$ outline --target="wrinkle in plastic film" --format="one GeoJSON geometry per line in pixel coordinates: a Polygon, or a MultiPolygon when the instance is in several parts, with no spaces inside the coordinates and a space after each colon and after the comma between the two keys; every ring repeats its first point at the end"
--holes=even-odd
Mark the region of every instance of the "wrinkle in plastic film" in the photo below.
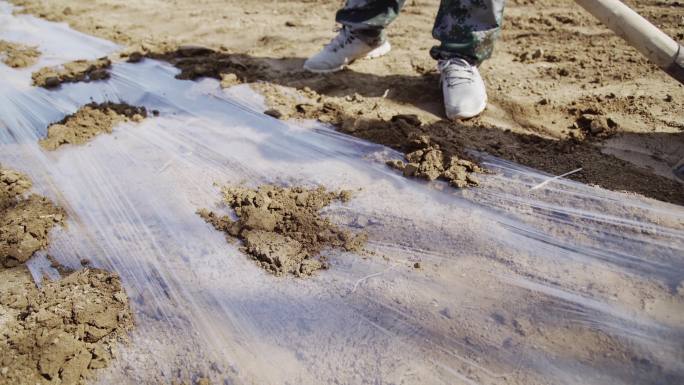
{"type": "MultiPolygon", "coordinates": [[[[565,181],[555,181],[543,189],[529,190],[549,176],[496,158],[485,157],[486,166],[496,172],[483,177],[483,187],[462,191],[406,179],[385,166],[384,161],[401,156],[389,149],[340,134],[313,122],[282,122],[261,114],[261,99],[245,85],[223,91],[214,80],[191,82],[175,80],[175,68],[149,59],[137,64],[115,63],[109,81],[69,84],[51,92],[30,86],[30,72],[45,65],[106,55],[118,49],[115,45],[30,16],[14,16],[7,5],[0,2],[0,38],[37,45],[45,55],[30,69],[16,70],[0,65],[0,163],[30,175],[36,188],[69,211],[68,227],[55,231],[49,252],[65,265],[76,268],[82,258],[119,274],[130,298],[137,322],[129,346],[121,347],[118,359],[99,376],[99,383],[171,382],[180,373],[247,384],[392,383],[564,384],[619,383],[670,384],[684,380],[684,210],[676,206],[565,181]],[[353,201],[327,208],[324,213],[335,223],[368,233],[371,256],[327,250],[331,268],[305,280],[267,275],[195,214],[198,208],[214,207],[220,195],[215,185],[272,183],[356,190],[353,201]],[[46,135],[46,127],[90,101],[123,101],[161,112],[137,124],[123,123],[88,144],[44,151],[36,142],[46,135]]],[[[48,269],[35,260],[33,270],[48,269]]]]}

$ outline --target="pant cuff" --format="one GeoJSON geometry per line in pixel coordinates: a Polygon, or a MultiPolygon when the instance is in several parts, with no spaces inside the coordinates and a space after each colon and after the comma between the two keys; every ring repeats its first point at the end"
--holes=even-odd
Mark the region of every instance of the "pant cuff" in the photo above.
{"type": "Polygon", "coordinates": [[[478,66],[485,60],[489,58],[489,55],[476,55],[470,47],[465,48],[463,47],[445,47],[442,45],[437,46],[433,46],[430,50],[430,56],[436,60],[446,60],[456,58],[460,58],[466,60],[472,65],[478,66]]]}
{"type": "Polygon", "coordinates": [[[382,44],[386,39],[384,28],[355,28],[352,26],[344,25],[349,28],[354,35],[369,45],[374,46],[382,44]]]}

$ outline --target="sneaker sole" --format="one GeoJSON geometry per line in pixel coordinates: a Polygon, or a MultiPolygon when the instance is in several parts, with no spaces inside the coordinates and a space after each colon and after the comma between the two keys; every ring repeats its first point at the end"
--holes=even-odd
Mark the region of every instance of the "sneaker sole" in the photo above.
{"type": "Polygon", "coordinates": [[[321,74],[324,73],[330,73],[337,72],[343,69],[354,62],[356,60],[365,60],[374,59],[385,55],[391,51],[391,44],[387,41],[380,46],[372,50],[362,57],[354,60],[350,62],[334,68],[330,69],[316,69],[310,68],[305,65],[302,67],[307,71],[321,74]]]}
{"type": "Polygon", "coordinates": [[[473,118],[483,113],[486,108],[488,102],[487,98],[483,103],[478,109],[473,112],[460,112],[459,114],[452,116],[447,116],[448,119],[453,121],[454,120],[464,120],[473,118]]]}
{"type": "Polygon", "coordinates": [[[360,59],[374,59],[383,56],[387,54],[391,51],[391,45],[389,41],[385,41],[382,45],[374,49],[368,53],[363,57],[360,59]]]}

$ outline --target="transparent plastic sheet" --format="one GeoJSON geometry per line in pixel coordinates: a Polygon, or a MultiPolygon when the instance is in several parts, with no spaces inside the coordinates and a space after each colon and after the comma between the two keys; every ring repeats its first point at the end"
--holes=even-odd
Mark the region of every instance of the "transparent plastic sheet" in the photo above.
{"type": "MultiPolygon", "coordinates": [[[[168,383],[177,379],[208,377],[217,383],[256,384],[386,383],[549,384],[671,384],[684,382],[684,208],[563,180],[530,190],[550,177],[536,171],[483,155],[491,174],[483,176],[481,188],[458,191],[441,184],[406,179],[384,165],[400,153],[346,136],[312,122],[281,122],[262,114],[262,100],[245,85],[222,91],[214,79],[195,82],[175,80],[176,69],[156,61],[114,64],[111,79],[104,82],[66,84],[53,92],[29,86],[31,70],[79,58],[96,58],[117,50],[114,45],[29,16],[12,16],[10,7],[0,1],[0,39],[38,45],[45,54],[33,68],[15,71],[0,64],[0,163],[30,175],[37,191],[50,197],[69,212],[68,227],[54,231],[48,252],[68,267],[78,268],[82,258],[119,274],[131,300],[136,322],[130,345],[121,347],[110,367],[102,371],[96,384],[168,383]],[[272,183],[358,190],[350,203],[325,208],[325,214],[338,224],[368,233],[372,258],[345,252],[328,251],[332,268],[307,279],[270,276],[194,213],[200,208],[218,209],[219,191],[214,185],[272,183]],[[122,101],[161,111],[138,124],[123,124],[83,146],[67,146],[49,153],[36,144],[48,125],[91,101],[122,101]]],[[[35,275],[58,276],[39,255],[28,264],[35,275]]]]}

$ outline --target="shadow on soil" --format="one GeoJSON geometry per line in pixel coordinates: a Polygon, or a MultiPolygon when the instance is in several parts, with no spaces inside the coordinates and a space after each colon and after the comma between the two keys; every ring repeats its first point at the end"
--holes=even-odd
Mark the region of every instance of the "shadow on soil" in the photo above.
{"type": "MultiPolygon", "coordinates": [[[[266,82],[318,94],[317,102],[290,106],[293,112],[289,118],[317,119],[332,124],[342,132],[403,151],[410,137],[420,134],[429,135],[445,153],[468,157],[464,149],[473,149],[486,152],[508,160],[552,174],[558,175],[581,167],[583,171],[570,175],[570,179],[618,191],[634,192],[666,202],[684,205],[684,185],[676,180],[654,174],[650,169],[638,167],[611,155],[603,154],[595,143],[597,138],[555,140],[532,134],[522,134],[484,124],[477,119],[456,123],[445,120],[424,124],[415,116],[399,115],[389,120],[372,118],[361,113],[352,113],[340,102],[340,98],[356,94],[365,97],[386,97],[400,104],[412,105],[436,115],[441,115],[441,99],[436,72],[428,72],[420,76],[392,75],[385,76],[356,72],[349,69],[330,75],[313,74],[302,70],[303,58],[274,58],[222,53],[199,47],[188,47],[164,53],[149,53],[148,57],[167,61],[181,70],[176,78],[191,80],[203,77],[221,79],[224,74],[234,74],[241,83],[266,82]],[[385,95],[387,89],[392,91],[385,95]]],[[[664,140],[684,143],[684,133],[626,134],[620,135],[662,136],[664,140]]]]}

